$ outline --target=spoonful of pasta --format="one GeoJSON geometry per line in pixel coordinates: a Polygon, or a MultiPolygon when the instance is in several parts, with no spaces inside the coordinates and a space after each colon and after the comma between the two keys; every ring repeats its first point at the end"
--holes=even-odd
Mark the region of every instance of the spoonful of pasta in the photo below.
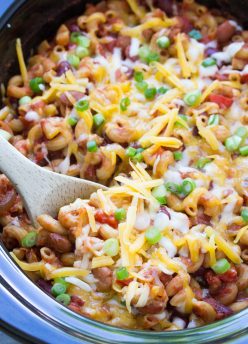
{"type": "Polygon", "coordinates": [[[55,217],[59,210],[63,205],[71,203],[77,198],[89,198],[91,194],[99,189],[107,189],[103,185],[86,180],[56,173],[38,166],[24,156],[8,142],[9,135],[5,130],[0,130],[0,171],[6,175],[22,198],[26,210],[30,219],[35,226],[37,225],[36,219],[38,215],[45,213],[55,217]]]}

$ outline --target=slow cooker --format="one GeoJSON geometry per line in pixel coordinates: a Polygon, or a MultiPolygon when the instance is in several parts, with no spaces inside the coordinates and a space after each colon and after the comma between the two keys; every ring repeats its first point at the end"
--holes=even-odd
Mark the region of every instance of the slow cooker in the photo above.
{"type": "MultiPolygon", "coordinates": [[[[34,284],[20,269],[12,259],[4,247],[0,245],[0,313],[1,325],[30,341],[37,343],[116,343],[128,344],[133,343],[153,344],[162,343],[192,343],[196,344],[205,343],[234,343],[239,344],[248,343],[248,308],[232,316],[209,325],[192,329],[168,332],[153,332],[129,330],[112,327],[79,315],[69,310],[52,299],[34,284]]],[[[86,1],[82,0],[33,0],[0,0],[0,50],[1,54],[0,65],[0,83],[5,83],[10,75],[15,74],[17,66],[15,52],[15,41],[17,37],[21,37],[26,58],[32,53],[32,49],[43,39],[52,35],[60,23],[77,14],[83,12],[86,1]]],[[[238,17],[244,24],[247,20],[248,4],[247,0],[239,1],[220,0],[218,3],[238,17]]],[[[210,6],[217,5],[215,1],[202,1],[210,6]]]]}

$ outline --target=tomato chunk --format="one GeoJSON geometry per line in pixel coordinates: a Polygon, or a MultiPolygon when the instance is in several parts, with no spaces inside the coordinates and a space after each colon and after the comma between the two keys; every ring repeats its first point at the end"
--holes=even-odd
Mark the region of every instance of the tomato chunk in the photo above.
{"type": "Polygon", "coordinates": [[[216,94],[211,94],[209,97],[210,101],[216,103],[221,107],[219,108],[225,109],[229,108],[232,104],[233,103],[233,99],[222,95],[216,94]]]}
{"type": "Polygon", "coordinates": [[[98,210],[95,215],[95,217],[96,221],[103,224],[107,224],[114,228],[117,228],[118,226],[118,222],[115,218],[114,215],[108,215],[101,210],[98,210]]]}

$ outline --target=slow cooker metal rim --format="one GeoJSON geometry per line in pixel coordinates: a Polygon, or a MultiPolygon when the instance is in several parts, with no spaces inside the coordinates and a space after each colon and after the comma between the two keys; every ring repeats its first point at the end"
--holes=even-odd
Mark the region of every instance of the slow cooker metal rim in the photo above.
{"type": "MultiPolygon", "coordinates": [[[[205,343],[212,340],[216,343],[224,339],[226,344],[235,339],[235,343],[247,343],[248,339],[248,309],[240,312],[231,317],[207,326],[202,327],[197,330],[191,329],[173,332],[173,340],[172,338],[172,332],[162,332],[133,331],[121,329],[97,322],[79,315],[62,306],[52,299],[37,287],[19,268],[9,255],[6,249],[0,244],[0,316],[3,325],[32,341],[36,343],[52,343],[56,337],[56,342],[63,341],[67,343],[115,343],[119,342],[126,343],[159,343],[164,342],[187,343],[191,341],[194,343],[205,343]],[[28,322],[29,327],[22,326],[28,322]]],[[[5,27],[12,17],[25,2],[25,0],[13,1],[11,0],[12,4],[5,13],[1,16],[0,25],[0,30],[5,27]]]]}

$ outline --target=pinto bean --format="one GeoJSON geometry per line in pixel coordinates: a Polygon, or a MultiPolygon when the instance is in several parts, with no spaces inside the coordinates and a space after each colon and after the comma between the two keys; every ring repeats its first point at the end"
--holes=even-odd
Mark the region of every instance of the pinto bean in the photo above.
{"type": "Polygon", "coordinates": [[[55,233],[49,233],[49,238],[48,243],[49,247],[59,253],[67,253],[71,251],[72,249],[72,245],[70,241],[65,237],[59,234],[55,233]]]}
{"type": "Polygon", "coordinates": [[[99,267],[101,268],[96,268],[92,270],[94,277],[99,281],[95,284],[97,285],[97,290],[102,292],[106,292],[110,290],[112,286],[113,277],[113,273],[111,269],[107,267],[99,267]]]}
{"type": "Polygon", "coordinates": [[[164,309],[166,307],[166,303],[164,301],[156,300],[151,300],[146,306],[137,308],[139,312],[139,313],[144,314],[154,314],[161,313],[164,309]]]}
{"type": "Polygon", "coordinates": [[[217,29],[217,41],[222,44],[224,44],[230,41],[230,40],[234,34],[236,30],[235,26],[234,26],[227,20],[228,21],[224,21],[217,29]]]}

